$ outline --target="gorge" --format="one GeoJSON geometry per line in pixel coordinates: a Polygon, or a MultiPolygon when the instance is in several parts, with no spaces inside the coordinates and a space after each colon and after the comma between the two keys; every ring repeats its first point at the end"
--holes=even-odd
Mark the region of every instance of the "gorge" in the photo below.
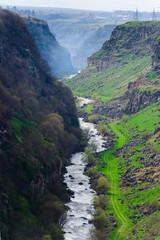
{"type": "MultiPolygon", "coordinates": [[[[71,197],[71,201],[66,205],[70,208],[67,214],[66,222],[63,228],[65,233],[64,236],[66,240],[76,239],[79,240],[84,240],[89,238],[94,225],[89,224],[89,222],[93,217],[94,212],[93,205],[93,200],[95,196],[95,192],[91,188],[89,182],[89,178],[84,174],[84,170],[87,164],[82,161],[83,156],[83,152],[72,155],[71,161],[71,165],[67,167],[67,172],[65,175],[65,181],[68,187],[75,194],[71,197]]],[[[95,143],[97,148],[96,152],[100,152],[106,150],[103,146],[106,141],[99,135],[95,125],[92,123],[86,122],[80,117],[80,126],[82,130],[87,132],[89,139],[89,143],[95,143]]],[[[83,98],[81,101],[81,106],[87,102],[89,102],[88,100],[83,98]]]]}
{"type": "Polygon", "coordinates": [[[101,240],[118,240],[153,239],[158,240],[160,236],[160,125],[159,117],[160,107],[160,21],[132,21],[115,27],[111,25],[109,29],[114,29],[108,41],[108,27],[103,27],[102,32],[106,30],[106,40],[100,50],[88,58],[88,67],[72,78],[65,78],[64,82],[57,79],[52,73],[61,78],[66,74],[75,74],[68,52],[58,44],[56,39],[51,33],[46,22],[40,19],[22,17],[7,10],[0,9],[0,164],[0,228],[2,240],[63,240],[86,240],[90,239],[101,240]],[[75,96],[87,98],[83,104],[76,107],[77,98],[75,96]],[[83,158],[88,150],[92,157],[90,162],[83,158]],[[86,132],[89,136],[89,144],[87,144],[86,132]],[[93,143],[98,144],[97,153],[93,143]],[[77,117],[81,117],[79,122],[77,117]]]}

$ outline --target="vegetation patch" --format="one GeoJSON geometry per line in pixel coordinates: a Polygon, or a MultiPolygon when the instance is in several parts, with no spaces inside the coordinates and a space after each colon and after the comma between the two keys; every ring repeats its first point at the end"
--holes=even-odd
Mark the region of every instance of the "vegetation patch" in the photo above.
{"type": "Polygon", "coordinates": [[[96,168],[107,176],[110,184],[110,189],[107,196],[109,208],[106,213],[112,212],[118,221],[117,227],[113,227],[111,239],[125,239],[129,236],[133,239],[144,236],[157,236],[158,233],[156,225],[153,224],[156,230],[149,230],[145,224],[141,231],[142,222],[147,221],[149,214],[157,214],[157,218],[160,213],[159,194],[159,188],[160,190],[159,182],[152,182],[152,176],[149,169],[155,170],[154,176],[156,177],[156,172],[160,168],[144,168],[144,161],[140,160],[143,155],[143,151],[148,147],[148,154],[154,149],[154,153],[160,150],[152,147],[156,144],[151,140],[154,135],[156,140],[159,135],[155,131],[159,128],[159,103],[155,103],[142,110],[136,114],[131,116],[124,116],[123,119],[116,122],[106,123],[107,129],[115,134],[115,140],[114,147],[110,150],[104,152],[99,160],[100,165],[96,168]],[[130,180],[132,177],[132,172],[134,172],[135,182],[142,176],[146,175],[147,180],[140,182],[134,186],[130,180]],[[127,182],[126,177],[128,171],[130,171],[129,182],[127,182]],[[130,145],[132,141],[137,141],[138,145],[130,145]],[[132,237],[129,235],[132,229],[132,237]],[[139,145],[139,139],[141,139],[141,143],[139,145]],[[129,148],[126,148],[129,144],[129,148]]]}

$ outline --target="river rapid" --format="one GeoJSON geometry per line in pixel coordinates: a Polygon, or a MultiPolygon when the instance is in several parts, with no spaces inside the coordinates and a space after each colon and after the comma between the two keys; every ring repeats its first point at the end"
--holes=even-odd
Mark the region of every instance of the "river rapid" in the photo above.
{"type": "MultiPolygon", "coordinates": [[[[72,190],[74,194],[66,205],[70,209],[67,211],[67,215],[65,223],[63,227],[64,235],[65,240],[88,240],[90,237],[90,233],[92,229],[95,229],[93,225],[89,223],[93,216],[94,211],[93,204],[93,200],[95,196],[95,193],[93,189],[91,189],[88,176],[84,175],[85,163],[81,161],[82,156],[84,152],[78,152],[80,153],[73,154],[71,158],[71,163],[66,169],[66,173],[64,176],[64,181],[67,185],[68,189],[72,190]]],[[[105,149],[103,146],[105,142],[101,135],[99,135],[95,125],[89,122],[85,122],[80,118],[79,120],[81,129],[87,132],[89,136],[89,142],[96,142],[97,146],[97,152],[104,151],[105,149]]]]}

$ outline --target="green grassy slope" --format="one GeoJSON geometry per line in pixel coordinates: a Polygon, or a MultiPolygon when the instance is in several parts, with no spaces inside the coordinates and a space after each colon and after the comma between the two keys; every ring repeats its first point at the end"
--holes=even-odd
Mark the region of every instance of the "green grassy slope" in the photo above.
{"type": "MultiPolygon", "coordinates": [[[[159,70],[159,57],[160,53],[159,49],[158,40],[160,33],[160,22],[150,22],[131,22],[118,27],[114,30],[109,41],[105,42],[101,50],[93,55],[89,60],[89,67],[76,77],[67,81],[66,84],[70,86],[76,95],[91,97],[95,92],[102,101],[106,101],[106,105],[97,101],[93,106],[86,107],[82,110],[91,114],[97,114],[100,120],[100,125],[106,125],[108,130],[114,133],[114,146],[109,150],[104,152],[99,160],[97,170],[105,174],[110,183],[110,189],[107,195],[109,205],[106,214],[112,213],[117,221],[117,226],[114,226],[111,231],[111,240],[136,239],[159,239],[160,233],[160,228],[159,224],[160,220],[160,166],[159,162],[160,152],[160,122],[159,120],[160,104],[158,96],[154,101],[152,96],[159,95],[160,84],[159,70]],[[123,109],[127,109],[129,103],[132,110],[138,106],[141,107],[136,111],[128,111],[129,115],[125,115],[123,109]],[[122,115],[116,115],[116,107],[122,110],[122,115]],[[105,111],[110,111],[114,114],[107,115],[105,111]],[[153,51],[155,56],[152,60],[153,51]],[[122,96],[124,98],[117,98],[122,96]]],[[[108,135],[110,142],[110,133],[108,135]]]]}
{"type": "MultiPolygon", "coordinates": [[[[110,40],[106,41],[101,49],[91,57],[89,58],[88,62],[89,66],[81,73],[74,78],[66,81],[66,83],[72,90],[77,95],[90,97],[96,92],[103,101],[118,97],[123,95],[127,89],[129,81],[130,82],[140,78],[143,75],[145,75],[151,71],[152,65],[153,46],[160,35],[160,22],[154,21],[149,22],[132,22],[121,25],[115,28],[111,36],[110,40]]],[[[157,76],[150,76],[152,75],[147,75],[149,80],[157,76]]]]}
{"type": "Polygon", "coordinates": [[[132,54],[127,55],[129,56],[119,58],[120,63],[114,66],[99,73],[91,73],[89,77],[87,78],[80,78],[77,82],[74,78],[66,81],[66,84],[72,89],[73,93],[78,94],[76,95],[91,97],[93,93],[97,93],[99,97],[103,100],[108,100],[113,98],[116,97],[122,96],[127,89],[129,81],[135,81],[139,75],[145,74],[146,72],[150,70],[151,62],[151,56],[146,56],[137,58],[132,54]]]}
{"type": "MultiPolygon", "coordinates": [[[[133,169],[139,169],[138,172],[140,172],[144,169],[144,165],[136,159],[143,155],[142,149],[146,149],[147,144],[150,148],[154,147],[154,151],[159,151],[159,141],[154,141],[156,134],[154,134],[154,130],[160,126],[159,117],[159,102],[144,109],[133,116],[125,116],[121,121],[109,123],[107,124],[110,129],[115,135],[115,143],[113,148],[103,153],[102,157],[98,160],[103,164],[98,166],[98,170],[105,173],[110,183],[110,190],[107,195],[109,202],[109,208],[107,212],[113,212],[115,217],[118,221],[117,227],[113,228],[111,238],[109,239],[126,239],[127,237],[131,237],[131,239],[148,239],[146,237],[150,234],[151,237],[159,235],[159,226],[156,221],[159,219],[160,213],[160,205],[158,202],[160,195],[159,191],[160,187],[159,182],[148,181],[144,182],[139,182],[139,184],[131,187],[129,182],[126,182],[126,186],[122,185],[121,176],[126,173],[127,169],[131,167],[133,169]],[[139,139],[142,138],[142,143],[131,148],[127,152],[128,155],[127,162],[122,153],[118,156],[115,156],[114,152],[125,144],[135,139],[139,139]],[[145,209],[146,211],[148,204],[152,209],[150,216],[142,214],[145,209]],[[155,229],[154,235],[151,230],[147,227],[152,218],[152,230],[155,229]]],[[[154,237],[149,239],[155,239],[154,237]]]]}

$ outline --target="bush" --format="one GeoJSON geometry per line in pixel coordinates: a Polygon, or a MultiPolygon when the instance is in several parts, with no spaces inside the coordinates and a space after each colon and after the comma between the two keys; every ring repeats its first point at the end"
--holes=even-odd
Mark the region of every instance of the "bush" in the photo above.
{"type": "Polygon", "coordinates": [[[50,224],[47,229],[47,234],[50,234],[45,236],[45,237],[49,237],[45,239],[45,238],[42,240],[51,240],[49,239],[54,240],[62,240],[64,239],[62,231],[59,227],[54,224],[50,224]]]}
{"type": "Polygon", "coordinates": [[[97,208],[99,207],[103,209],[104,210],[108,209],[107,208],[107,199],[105,195],[101,194],[100,195],[95,197],[94,200],[94,207],[97,208]]]}
{"type": "Polygon", "coordinates": [[[98,178],[97,182],[96,191],[100,194],[106,194],[106,193],[109,189],[109,183],[107,179],[105,178],[107,177],[102,176],[98,178]]]}
{"type": "Polygon", "coordinates": [[[30,208],[29,202],[28,201],[25,197],[19,196],[17,195],[16,191],[13,190],[9,195],[9,204],[11,205],[12,209],[12,210],[24,213],[28,213],[30,208]]]}
{"type": "Polygon", "coordinates": [[[99,97],[97,93],[96,93],[95,93],[90,97],[95,101],[99,99],[99,97]]]}
{"type": "Polygon", "coordinates": [[[50,235],[46,235],[42,237],[42,240],[52,240],[51,236],[50,235]]]}
{"type": "Polygon", "coordinates": [[[145,239],[156,239],[153,237],[157,236],[158,237],[160,233],[159,224],[159,220],[160,220],[158,216],[154,215],[153,215],[149,217],[146,222],[146,227],[145,231],[146,237],[145,239]]]}
{"type": "Polygon", "coordinates": [[[108,127],[104,125],[100,125],[98,128],[99,131],[101,135],[105,136],[106,135],[109,133],[108,127]]]}
{"type": "Polygon", "coordinates": [[[96,228],[100,230],[101,228],[101,230],[105,228],[106,227],[108,223],[108,219],[107,216],[106,216],[104,211],[100,208],[100,207],[96,209],[95,212],[94,218],[93,222],[96,228]]]}
{"type": "Polygon", "coordinates": [[[82,161],[90,165],[91,165],[95,164],[96,160],[96,159],[93,154],[91,149],[90,148],[86,148],[84,153],[82,157],[82,161]]]}
{"type": "Polygon", "coordinates": [[[63,214],[64,214],[65,210],[65,208],[64,203],[59,200],[58,197],[55,196],[50,194],[51,195],[45,195],[47,196],[43,198],[37,203],[40,206],[38,212],[39,218],[44,225],[48,225],[52,223],[53,222],[58,223],[58,221],[63,214]]]}
{"type": "Polygon", "coordinates": [[[89,122],[93,123],[97,123],[99,121],[99,117],[96,115],[90,115],[88,118],[89,122]]]}
{"type": "Polygon", "coordinates": [[[156,211],[160,209],[160,204],[157,199],[148,199],[145,203],[145,207],[152,212],[156,211]]]}
{"type": "Polygon", "coordinates": [[[94,153],[96,153],[98,146],[97,147],[97,142],[95,141],[90,142],[92,143],[88,143],[88,148],[94,153]]]}
{"type": "Polygon", "coordinates": [[[147,140],[150,136],[149,132],[146,131],[146,132],[141,133],[141,135],[142,139],[147,140]]]}
{"type": "Polygon", "coordinates": [[[87,175],[92,178],[93,176],[94,178],[97,174],[97,169],[94,167],[90,168],[86,171],[86,173],[87,175]]]}

